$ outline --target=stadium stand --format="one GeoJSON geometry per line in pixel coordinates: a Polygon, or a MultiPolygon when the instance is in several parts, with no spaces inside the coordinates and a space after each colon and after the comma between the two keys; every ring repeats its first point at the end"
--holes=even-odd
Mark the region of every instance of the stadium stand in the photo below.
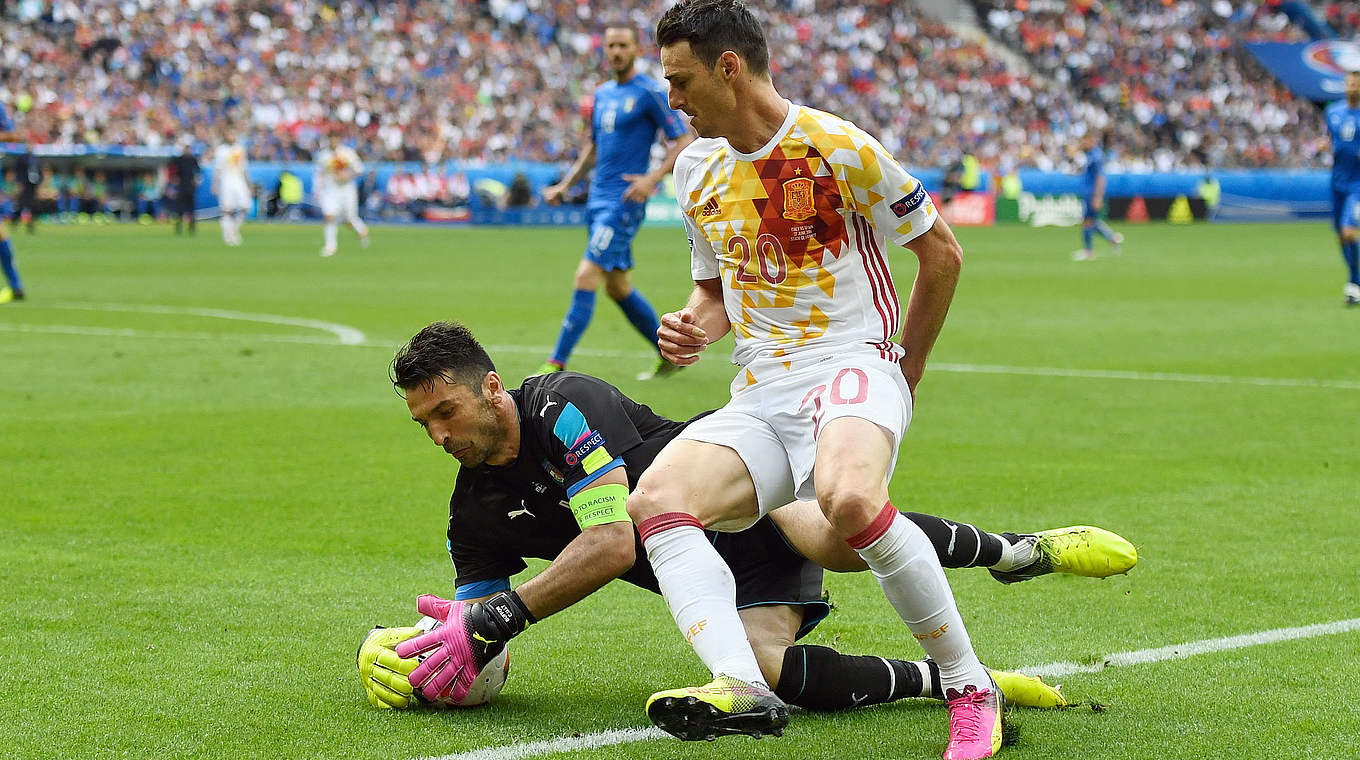
{"type": "MultiPolygon", "coordinates": [[[[307,160],[327,130],[344,125],[360,137],[359,154],[369,161],[565,161],[576,154],[592,87],[602,80],[601,32],[605,21],[629,23],[647,34],[667,2],[650,1],[622,16],[602,17],[592,4],[572,0],[372,3],[305,0],[239,2],[127,0],[6,4],[0,35],[0,102],[21,115],[21,128],[30,143],[171,146],[184,139],[212,145],[227,118],[243,121],[254,160],[307,160]]],[[[1087,130],[1110,130],[1116,165],[1133,172],[1201,167],[1323,167],[1328,157],[1320,113],[1312,104],[1293,97],[1238,48],[1243,35],[1293,40],[1300,33],[1267,3],[1244,15],[1225,2],[972,0],[989,32],[1023,56],[1032,70],[1009,66],[986,39],[971,39],[921,16],[904,2],[781,0],[761,5],[776,61],[790,62],[774,75],[787,97],[844,115],[880,137],[888,149],[913,165],[945,167],[972,153],[987,169],[1021,167],[1074,172],[1072,147],[1087,130]]],[[[1354,33],[1357,3],[1331,3],[1325,9],[1326,20],[1354,33]]],[[[654,50],[641,63],[642,71],[659,76],[654,50]]]]}

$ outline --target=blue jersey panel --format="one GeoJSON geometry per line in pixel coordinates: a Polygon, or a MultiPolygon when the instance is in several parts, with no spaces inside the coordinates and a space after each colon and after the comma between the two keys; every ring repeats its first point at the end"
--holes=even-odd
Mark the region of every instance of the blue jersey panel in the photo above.
{"type": "Polygon", "coordinates": [[[3,105],[0,105],[0,132],[7,132],[15,130],[15,125],[10,119],[3,105]]]}
{"type": "Polygon", "coordinates": [[[1333,156],[1332,185],[1333,191],[1346,194],[1360,192],[1360,109],[1351,109],[1345,101],[1339,101],[1328,106],[1325,111],[1325,118],[1331,140],[1333,156]]]}
{"type": "Polygon", "coordinates": [[[1084,194],[1088,199],[1093,195],[1096,179],[1104,174],[1104,167],[1106,158],[1104,152],[1099,148],[1093,148],[1085,153],[1085,167],[1082,185],[1084,194]]]}
{"type": "Polygon", "coordinates": [[[612,81],[601,86],[595,93],[592,117],[592,134],[596,151],[596,165],[589,192],[591,205],[618,202],[630,183],[623,175],[645,174],[649,167],[651,150],[659,130],[672,139],[684,134],[686,129],[679,115],[668,107],[664,89],[649,77],[639,74],[622,84],[612,81]]]}

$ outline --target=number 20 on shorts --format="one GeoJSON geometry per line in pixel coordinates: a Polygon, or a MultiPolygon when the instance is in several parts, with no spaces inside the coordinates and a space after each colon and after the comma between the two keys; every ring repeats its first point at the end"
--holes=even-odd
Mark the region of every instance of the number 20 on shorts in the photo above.
{"type": "Polygon", "coordinates": [[[862,403],[867,399],[869,379],[864,371],[856,367],[849,367],[840,370],[830,385],[824,384],[818,385],[809,390],[800,403],[798,409],[802,410],[811,402],[813,406],[812,420],[814,425],[814,437],[818,436],[824,412],[823,397],[827,397],[828,402],[832,405],[850,405],[862,403]],[[853,379],[854,395],[848,395],[845,381],[848,376],[853,379]]]}

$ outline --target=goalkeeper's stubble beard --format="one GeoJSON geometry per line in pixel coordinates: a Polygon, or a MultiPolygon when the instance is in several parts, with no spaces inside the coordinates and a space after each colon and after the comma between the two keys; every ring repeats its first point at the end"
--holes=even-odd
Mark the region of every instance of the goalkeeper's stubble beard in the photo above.
{"type": "Polygon", "coordinates": [[[459,461],[462,467],[477,467],[482,465],[504,447],[504,443],[508,434],[507,428],[497,415],[495,407],[487,397],[483,396],[477,400],[476,419],[471,432],[463,440],[451,440],[443,446],[445,451],[459,461]]]}

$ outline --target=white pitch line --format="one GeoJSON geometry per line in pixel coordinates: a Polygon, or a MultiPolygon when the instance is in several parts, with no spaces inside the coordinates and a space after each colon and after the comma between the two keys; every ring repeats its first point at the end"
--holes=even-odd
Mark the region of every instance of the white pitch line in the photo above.
{"type": "Polygon", "coordinates": [[[363,345],[366,339],[363,332],[353,327],[326,321],[277,315],[207,308],[174,306],[106,303],[55,303],[42,305],[46,308],[70,310],[122,312],[195,316],[309,328],[330,332],[344,345],[363,345]]]}
{"type": "Polygon", "coordinates": [[[1048,368],[1037,367],[1032,368],[992,365],[936,363],[928,365],[928,370],[951,372],[981,374],[996,374],[1056,377],[1210,384],[1230,384],[1262,386],[1347,389],[1352,390],[1360,389],[1360,381],[1342,380],[1327,380],[1304,378],[1276,378],[1110,370],[1048,368]]]}
{"type": "MultiPolygon", "coordinates": [[[[395,350],[402,342],[369,339],[358,329],[334,323],[273,315],[205,309],[147,306],[68,304],[56,304],[53,308],[183,314],[308,327],[330,331],[338,337],[338,341],[311,339],[303,337],[246,335],[190,332],[148,331],[126,328],[102,328],[53,325],[0,324],[0,331],[17,332],[46,332],[59,334],[200,340],[236,339],[323,345],[342,345],[395,350]]],[[[960,373],[1156,382],[1273,387],[1360,390],[1360,380],[1244,376],[1019,366],[937,362],[929,365],[929,371],[960,373]]],[[[645,359],[656,357],[654,352],[583,348],[574,350],[575,355],[617,359],[645,359]]],[[[546,355],[551,351],[551,347],[514,344],[485,345],[491,355],[512,353],[546,355]]]]}
{"type": "Polygon", "coordinates": [[[1192,656],[1253,646],[1360,630],[1360,618],[1290,628],[1283,628],[1248,634],[1189,642],[1170,646],[1106,655],[1098,664],[1084,664],[1065,662],[1023,668],[1019,671],[1028,675],[1058,677],[1080,673],[1095,673],[1110,667],[1144,664],[1187,658],[1192,656]]]}
{"type": "MultiPolygon", "coordinates": [[[[1031,675],[1057,677],[1074,674],[1098,672],[1107,668],[1152,663],[1187,658],[1193,656],[1248,647],[1360,630],[1360,617],[1299,627],[1275,629],[1262,632],[1188,642],[1178,645],[1106,655],[1099,664],[1089,665],[1068,662],[1021,668],[1019,672],[1031,675]]],[[[525,758],[592,749],[604,746],[665,738],[670,736],[658,728],[608,730],[598,733],[482,749],[462,753],[423,757],[417,760],[521,760],[525,758]]]]}
{"type": "Polygon", "coordinates": [[[592,749],[612,745],[667,738],[668,734],[657,727],[616,729],[573,737],[567,737],[477,750],[460,754],[423,758],[417,760],[519,760],[523,758],[592,749]]]}

